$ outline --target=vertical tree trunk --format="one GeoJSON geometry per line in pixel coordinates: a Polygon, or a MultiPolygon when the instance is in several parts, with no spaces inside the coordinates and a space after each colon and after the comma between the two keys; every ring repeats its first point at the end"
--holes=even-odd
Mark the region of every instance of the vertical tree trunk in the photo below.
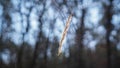
{"type": "Polygon", "coordinates": [[[81,22],[80,26],[76,32],[77,32],[76,38],[76,42],[78,46],[78,68],[82,67],[83,68],[84,68],[84,64],[83,55],[83,50],[84,46],[83,46],[84,32],[85,32],[84,27],[84,22],[86,11],[87,10],[83,8],[82,11],[82,16],[81,20],[80,24],[81,22]]]}
{"type": "Polygon", "coordinates": [[[42,37],[42,21],[39,23],[41,23],[40,26],[40,30],[39,34],[37,38],[37,40],[33,54],[33,57],[31,63],[30,68],[35,68],[36,64],[36,60],[38,59],[39,51],[38,53],[39,49],[39,43],[43,41],[39,39],[43,38],[42,37]]]}
{"type": "Polygon", "coordinates": [[[44,59],[44,66],[42,67],[47,68],[47,51],[49,43],[49,38],[47,38],[45,46],[44,59]]]}
{"type": "Polygon", "coordinates": [[[22,68],[22,61],[24,48],[24,41],[23,43],[20,47],[18,51],[17,58],[17,68],[22,68]]]}
{"type": "Polygon", "coordinates": [[[106,32],[106,38],[107,52],[107,68],[111,68],[111,64],[112,66],[111,61],[111,48],[110,41],[109,37],[110,39],[110,34],[112,30],[112,25],[113,27],[111,20],[112,22],[112,2],[113,0],[108,1],[110,2],[110,5],[108,7],[107,5],[105,9],[106,11],[105,10],[106,20],[105,24],[106,32]]]}
{"type": "Polygon", "coordinates": [[[2,43],[2,39],[0,35],[0,68],[3,68],[2,65],[3,67],[3,63],[1,53],[2,48],[3,44],[2,43]]]}
{"type": "Polygon", "coordinates": [[[42,39],[43,35],[42,30],[43,22],[42,21],[42,17],[46,9],[45,10],[45,6],[46,4],[44,0],[43,5],[43,9],[41,13],[41,15],[39,15],[39,23],[40,21],[39,30],[40,30],[38,34],[38,36],[36,42],[35,48],[33,54],[33,56],[30,67],[28,68],[35,68],[36,64],[37,64],[36,61],[38,59],[39,51],[39,43],[43,42],[42,39]]]}

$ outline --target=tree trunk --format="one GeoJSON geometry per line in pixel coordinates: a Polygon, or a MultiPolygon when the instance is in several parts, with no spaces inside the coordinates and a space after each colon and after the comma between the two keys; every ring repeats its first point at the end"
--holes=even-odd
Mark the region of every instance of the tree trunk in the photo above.
{"type": "Polygon", "coordinates": [[[84,27],[84,22],[86,11],[83,7],[82,11],[82,15],[80,27],[78,28],[76,32],[77,32],[76,38],[76,42],[78,46],[78,55],[77,59],[78,63],[78,68],[82,67],[83,68],[84,68],[85,64],[84,65],[83,52],[84,46],[83,46],[84,32],[85,32],[84,27]]]}
{"type": "Polygon", "coordinates": [[[105,7],[106,12],[105,10],[106,18],[105,26],[106,30],[106,38],[107,52],[107,68],[111,68],[112,67],[111,64],[112,66],[111,61],[111,46],[110,41],[109,37],[110,39],[110,34],[112,30],[112,25],[113,27],[111,20],[112,22],[112,0],[110,0],[110,5],[105,7]]]}

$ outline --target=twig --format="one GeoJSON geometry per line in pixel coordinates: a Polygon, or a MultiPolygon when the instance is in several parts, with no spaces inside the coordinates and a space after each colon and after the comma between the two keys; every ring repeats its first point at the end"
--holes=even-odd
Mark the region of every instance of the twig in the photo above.
{"type": "Polygon", "coordinates": [[[66,21],[66,25],[62,34],[61,41],[60,39],[58,51],[58,56],[61,54],[62,50],[61,51],[63,41],[66,35],[70,25],[70,23],[72,19],[72,13],[68,18],[67,23],[66,21]]]}

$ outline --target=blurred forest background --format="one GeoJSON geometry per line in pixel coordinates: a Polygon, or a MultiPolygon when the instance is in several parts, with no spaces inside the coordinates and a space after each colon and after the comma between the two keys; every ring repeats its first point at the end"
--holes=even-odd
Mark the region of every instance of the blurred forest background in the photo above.
{"type": "Polygon", "coordinates": [[[0,0],[0,68],[120,68],[120,0],[0,0]],[[63,29],[64,29],[66,21],[68,17],[72,12],[73,16],[71,24],[67,35],[64,42],[62,50],[64,52],[59,56],[57,56],[58,49],[59,43],[63,29]]]}

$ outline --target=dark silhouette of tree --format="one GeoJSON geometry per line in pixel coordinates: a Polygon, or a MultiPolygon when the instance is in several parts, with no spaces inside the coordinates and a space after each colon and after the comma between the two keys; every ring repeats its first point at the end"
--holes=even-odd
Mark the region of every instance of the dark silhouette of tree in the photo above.
{"type": "MultiPolygon", "coordinates": [[[[44,37],[42,29],[43,23],[43,18],[42,18],[44,13],[46,9],[45,8],[45,2],[43,2],[43,9],[40,14],[39,17],[39,31],[37,39],[35,46],[35,48],[33,54],[32,63],[31,61],[32,65],[31,63],[30,68],[35,68],[37,63],[37,59],[40,57],[38,57],[39,55],[39,50],[43,44],[42,45],[43,39],[43,35],[44,37]]],[[[40,49],[40,51],[41,51],[41,50],[40,49]]],[[[46,59],[46,58],[45,57],[45,59],[46,59]]]]}
{"type": "Polygon", "coordinates": [[[85,17],[86,9],[82,9],[82,16],[81,20],[80,18],[81,22],[80,26],[76,32],[77,32],[77,36],[76,34],[77,40],[76,41],[78,42],[76,42],[78,46],[79,51],[78,49],[79,54],[78,52],[78,58],[79,56],[78,61],[79,65],[78,68],[81,67],[85,68],[84,67],[84,64],[85,66],[83,56],[84,44],[83,45],[84,34],[85,30],[84,29],[84,24],[85,22],[84,21],[85,17]]]}
{"type": "Polygon", "coordinates": [[[115,17],[119,19],[119,9],[113,7],[117,6],[115,5],[117,0],[110,0],[106,1],[96,0],[92,0],[90,4],[85,0],[54,0],[48,0],[44,1],[40,0],[9,0],[0,0],[0,68],[119,68],[120,66],[120,53],[119,46],[120,33],[119,22],[115,17]],[[59,56],[57,56],[59,37],[62,35],[59,35],[61,32],[67,18],[71,13],[73,14],[72,23],[71,21],[70,27],[67,34],[65,44],[66,44],[65,49],[63,45],[63,48],[64,52],[59,56]],[[100,16],[95,16],[100,18],[102,20],[98,20],[98,22],[91,20],[97,20],[91,17],[95,15],[96,15],[96,7],[100,16]],[[29,44],[32,42],[25,40],[29,38],[30,40],[29,35],[35,38],[35,44],[29,44]],[[106,30],[106,33],[102,34],[102,30],[106,30]],[[88,47],[90,42],[90,46],[94,47],[95,49],[88,47]],[[33,26],[37,24],[36,23],[39,25],[35,27],[35,31],[33,26]],[[96,41],[95,43],[91,44],[91,41],[96,41]],[[17,39],[18,35],[20,35],[20,39],[17,39]],[[16,43],[16,41],[20,41],[20,44],[16,43]],[[73,27],[74,31],[72,32],[71,28],[72,29],[73,27]],[[102,26],[102,28],[98,29],[98,28],[102,26]],[[16,36],[12,36],[14,35],[14,32],[16,36]],[[55,35],[58,33],[58,35],[59,36],[55,35]],[[94,12],[94,8],[95,6],[95,10],[94,12]],[[73,33],[73,37],[71,33],[73,33]],[[116,22],[118,23],[113,23],[116,22]],[[47,28],[49,29],[44,29],[47,28]],[[17,31],[18,28],[18,33],[17,31]],[[70,39],[73,38],[72,40],[70,39]]]}
{"type": "Polygon", "coordinates": [[[77,51],[78,55],[77,59],[78,63],[78,67],[76,68],[80,68],[80,67],[84,68],[85,66],[85,62],[83,58],[83,54],[84,46],[83,42],[84,38],[85,28],[84,22],[85,24],[84,19],[85,21],[86,8],[83,8],[82,11],[82,15],[80,21],[80,25],[76,31],[76,44],[78,47],[78,53],[77,51]]]}
{"type": "Polygon", "coordinates": [[[107,5],[104,6],[105,10],[104,8],[105,12],[104,15],[106,20],[105,21],[106,34],[106,38],[107,52],[107,68],[111,68],[112,67],[111,64],[112,66],[111,61],[111,52],[112,54],[111,50],[111,46],[110,35],[113,28],[112,21],[112,17],[113,13],[112,9],[113,7],[113,3],[112,5],[113,0],[109,0],[109,4],[110,3],[107,7],[107,5]]]}
{"type": "MultiPolygon", "coordinates": [[[[22,38],[23,42],[20,47],[18,51],[17,60],[17,67],[19,68],[23,68],[22,65],[23,67],[22,63],[23,64],[22,60],[23,62],[23,55],[25,43],[24,45],[25,41],[24,42],[25,36],[28,32],[30,28],[30,23],[29,25],[30,21],[30,16],[33,6],[29,8],[29,12],[30,13],[26,14],[27,20],[27,25],[24,32],[22,32],[22,38]]],[[[21,5],[23,4],[19,3],[19,9],[18,10],[21,16],[21,23],[24,31],[24,25],[22,24],[24,24],[23,20],[24,18],[23,17],[24,13],[22,13],[21,9],[22,11],[21,5]]]]}
{"type": "Polygon", "coordinates": [[[4,68],[1,66],[3,66],[3,62],[1,56],[0,57],[0,68],[4,68]]]}

